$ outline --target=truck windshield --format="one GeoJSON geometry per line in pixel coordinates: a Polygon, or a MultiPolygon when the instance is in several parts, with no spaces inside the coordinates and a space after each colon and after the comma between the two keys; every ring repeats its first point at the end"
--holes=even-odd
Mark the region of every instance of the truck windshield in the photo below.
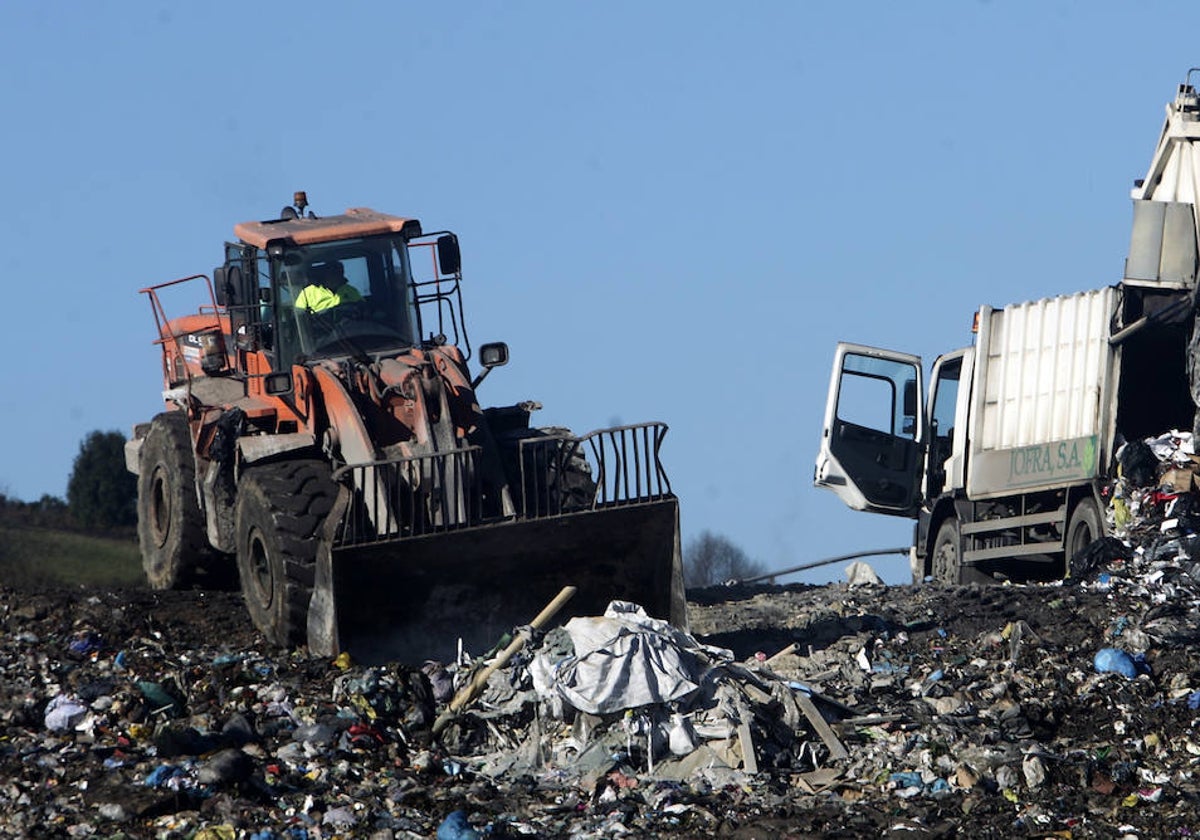
{"type": "Polygon", "coordinates": [[[273,261],[277,305],[277,344],[280,360],[287,365],[304,358],[383,353],[413,345],[417,324],[407,252],[404,240],[395,236],[382,236],[288,248],[283,257],[273,261]]]}

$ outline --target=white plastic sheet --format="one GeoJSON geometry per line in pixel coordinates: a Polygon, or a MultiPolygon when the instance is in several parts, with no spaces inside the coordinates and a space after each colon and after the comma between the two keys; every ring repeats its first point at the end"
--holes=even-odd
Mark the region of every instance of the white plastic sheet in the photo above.
{"type": "Polygon", "coordinates": [[[697,690],[709,666],[706,657],[697,655],[705,651],[730,657],[729,652],[703,647],[692,637],[665,622],[648,616],[639,605],[615,600],[610,603],[603,617],[575,617],[564,626],[574,644],[575,655],[555,663],[542,653],[536,656],[531,668],[535,689],[544,696],[555,694],[578,710],[593,714],[603,714],[684,699],[697,690]]]}

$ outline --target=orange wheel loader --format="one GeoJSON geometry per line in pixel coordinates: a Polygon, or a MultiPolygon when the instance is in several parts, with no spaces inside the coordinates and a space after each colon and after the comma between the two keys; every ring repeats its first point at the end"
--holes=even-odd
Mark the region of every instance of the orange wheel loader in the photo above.
{"type": "Polygon", "coordinates": [[[136,428],[126,448],[127,465],[138,477],[139,538],[147,579],[157,589],[188,587],[234,565],[251,618],[269,641],[327,656],[346,650],[362,661],[452,659],[460,647],[482,654],[516,626],[527,622],[566,584],[579,590],[563,615],[601,613],[611,599],[635,601],[651,614],[686,626],[677,502],[659,457],[667,426],[654,422],[603,429],[583,435],[529,425],[536,402],[482,409],[475,394],[487,373],[509,361],[507,344],[479,346],[478,373],[470,373],[471,349],[462,315],[461,258],[453,232],[423,233],[420,221],[354,207],[339,215],[316,217],[300,191],[276,219],[238,224],[212,277],[195,275],[142,289],[151,302],[162,356],[165,411],[136,428]],[[188,299],[187,315],[168,316],[167,301],[188,299]]]}

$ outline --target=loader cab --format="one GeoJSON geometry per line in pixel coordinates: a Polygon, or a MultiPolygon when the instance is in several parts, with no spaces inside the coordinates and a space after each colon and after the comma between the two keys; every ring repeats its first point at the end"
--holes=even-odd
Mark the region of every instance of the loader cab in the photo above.
{"type": "Polygon", "coordinates": [[[405,240],[396,234],[305,245],[273,245],[268,247],[272,285],[273,352],[284,367],[311,359],[351,356],[376,356],[409,348],[418,342],[419,324],[405,240]]]}
{"type": "MultiPolygon", "coordinates": [[[[248,375],[289,372],[293,365],[324,358],[376,359],[420,346],[455,345],[465,361],[472,355],[462,316],[460,252],[456,235],[447,231],[424,234],[418,219],[382,214],[368,208],[352,208],[340,215],[320,217],[303,211],[307,200],[299,192],[296,207],[286,207],[279,218],[239,223],[233,230],[239,240],[226,244],[226,262],[213,273],[217,304],[231,321],[231,341],[239,350],[237,369],[248,375]]],[[[282,378],[267,376],[267,393],[281,393],[290,386],[282,378]]]]}
{"type": "Polygon", "coordinates": [[[416,343],[419,327],[406,244],[400,236],[381,236],[300,246],[271,243],[265,250],[243,243],[227,243],[225,264],[215,272],[218,303],[229,311],[234,344],[243,351],[263,351],[275,371],[288,371],[292,365],[309,359],[371,355],[405,349],[416,343]]]}

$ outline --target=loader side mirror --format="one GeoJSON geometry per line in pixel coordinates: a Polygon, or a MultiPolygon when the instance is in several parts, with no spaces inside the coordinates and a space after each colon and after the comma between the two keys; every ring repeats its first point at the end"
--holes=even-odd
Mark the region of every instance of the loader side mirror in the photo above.
{"type": "Polygon", "coordinates": [[[445,275],[457,273],[461,268],[461,255],[457,239],[454,234],[446,234],[439,237],[436,242],[440,272],[445,275]]]}
{"type": "Polygon", "coordinates": [[[228,287],[227,270],[225,266],[221,266],[214,269],[213,274],[213,280],[214,292],[217,305],[223,307],[228,305],[229,291],[228,287]]]}
{"type": "Polygon", "coordinates": [[[496,367],[505,365],[509,360],[509,349],[506,343],[502,342],[485,343],[480,347],[479,360],[480,364],[483,369],[473,380],[471,384],[473,389],[477,388],[492,369],[496,367]]]}
{"type": "Polygon", "coordinates": [[[217,304],[224,307],[236,304],[239,299],[239,293],[242,279],[240,266],[232,265],[227,265],[214,269],[214,290],[217,304]]]}
{"type": "Polygon", "coordinates": [[[485,368],[489,369],[507,364],[509,360],[509,348],[505,342],[494,342],[485,344],[480,347],[480,365],[485,368]]]}

